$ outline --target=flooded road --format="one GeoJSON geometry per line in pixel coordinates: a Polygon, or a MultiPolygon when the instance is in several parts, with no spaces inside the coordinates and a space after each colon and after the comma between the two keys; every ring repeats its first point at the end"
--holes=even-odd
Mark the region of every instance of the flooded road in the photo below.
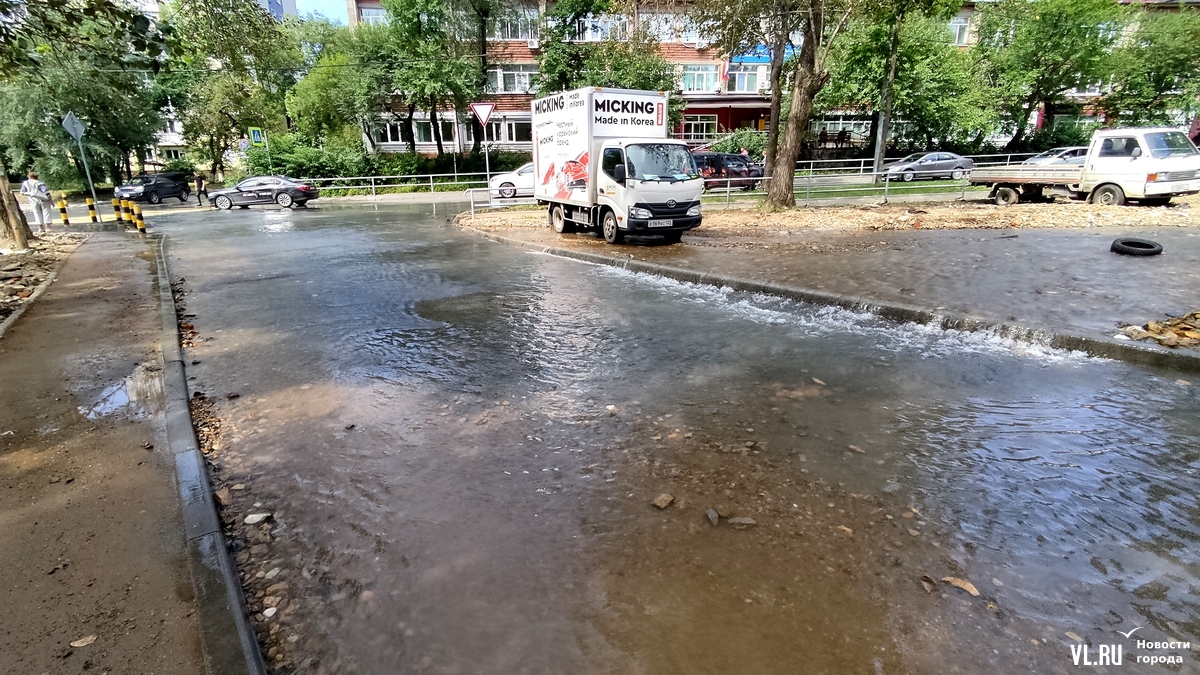
{"type": "Polygon", "coordinates": [[[1121,645],[1123,662],[1093,672],[1196,672],[1192,648],[1138,649],[1137,640],[1192,642],[1200,638],[1197,607],[1200,384],[1175,375],[994,338],[884,322],[868,315],[688,284],[523,251],[466,235],[447,225],[442,205],[188,214],[163,219],[173,277],[184,277],[184,317],[199,333],[186,355],[191,388],[212,400],[220,429],[209,457],[267,657],[279,673],[890,673],[1071,672],[1081,654],[1096,664],[1101,646],[1121,645]],[[1136,655],[1178,658],[1169,668],[1137,661],[1136,655]],[[664,492],[674,499],[664,510],[650,504],[664,492]],[[969,581],[973,595],[944,580],[969,581]]]}

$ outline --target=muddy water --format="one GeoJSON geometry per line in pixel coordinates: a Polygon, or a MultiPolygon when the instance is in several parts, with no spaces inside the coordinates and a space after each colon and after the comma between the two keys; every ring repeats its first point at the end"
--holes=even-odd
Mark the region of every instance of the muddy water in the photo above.
{"type": "Polygon", "coordinates": [[[1134,643],[1115,634],[1139,626],[1141,639],[1196,641],[1196,480],[1200,387],[1176,376],[975,335],[888,324],[870,316],[695,286],[520,251],[459,234],[427,207],[217,213],[166,220],[173,275],[187,277],[187,307],[201,336],[188,355],[192,387],[218,399],[224,437],[211,459],[215,478],[233,495],[226,511],[268,658],[280,672],[556,673],[1067,672],[1075,645],[1123,644],[1123,673],[1152,667],[1133,663],[1134,643]],[[978,598],[938,581],[947,576],[974,582],[978,598]],[[246,513],[273,513],[265,526],[240,525],[246,513]],[[661,512],[648,502],[665,491],[676,501],[661,512]],[[752,528],[735,530],[731,518],[753,518],[752,528]]]}

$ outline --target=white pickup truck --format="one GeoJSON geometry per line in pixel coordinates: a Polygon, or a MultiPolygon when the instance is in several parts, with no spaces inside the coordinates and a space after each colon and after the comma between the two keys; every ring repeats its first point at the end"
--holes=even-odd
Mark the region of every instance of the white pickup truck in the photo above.
{"type": "Polygon", "coordinates": [[[1054,196],[1063,196],[1105,205],[1123,205],[1129,199],[1147,205],[1165,205],[1174,197],[1200,192],[1200,152],[1183,132],[1175,128],[1126,128],[1097,130],[1093,135],[1083,165],[1024,165],[974,168],[969,177],[970,184],[992,186],[991,199],[1002,206],[1054,196]]]}

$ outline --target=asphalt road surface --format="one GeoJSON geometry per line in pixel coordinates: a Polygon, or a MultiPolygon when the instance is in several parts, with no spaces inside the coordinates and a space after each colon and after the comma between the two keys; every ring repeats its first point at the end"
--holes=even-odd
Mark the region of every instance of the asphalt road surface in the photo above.
{"type": "Polygon", "coordinates": [[[1096,664],[1101,644],[1123,646],[1121,672],[1167,672],[1136,657],[1173,655],[1194,671],[1191,648],[1138,649],[1136,640],[1200,642],[1196,612],[1200,387],[1180,376],[974,334],[883,322],[869,315],[692,285],[536,254],[469,236],[447,224],[446,205],[241,210],[161,216],[173,276],[183,280],[190,385],[212,402],[210,459],[265,652],[277,673],[1069,673],[1083,653],[1096,664]],[[650,503],[665,493],[674,500],[662,510],[650,503]]]}

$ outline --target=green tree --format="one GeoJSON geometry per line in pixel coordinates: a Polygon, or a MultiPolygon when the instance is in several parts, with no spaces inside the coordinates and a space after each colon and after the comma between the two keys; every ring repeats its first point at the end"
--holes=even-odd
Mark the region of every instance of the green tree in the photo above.
{"type": "Polygon", "coordinates": [[[996,3],[979,4],[978,42],[973,51],[980,63],[985,80],[1014,133],[1008,149],[1020,148],[1027,141],[1030,117],[1041,107],[1048,112],[1069,91],[1082,84],[1104,81],[1110,75],[1112,60],[1109,54],[1116,45],[1124,24],[1124,16],[1116,0],[998,0],[996,3]]]}
{"type": "Polygon", "coordinates": [[[1197,101],[1200,94],[1200,12],[1189,8],[1173,12],[1143,11],[1132,19],[1133,30],[1114,54],[1111,88],[1099,103],[1109,122],[1131,125],[1170,124],[1188,123],[1197,113],[1197,101]]]}
{"type": "Polygon", "coordinates": [[[114,41],[125,45],[124,63],[156,68],[160,63],[158,57],[164,53],[168,31],[140,12],[124,3],[107,0],[0,0],[0,79],[9,79],[42,65],[55,45],[69,46],[74,53],[105,53],[114,41]]]}
{"type": "Polygon", "coordinates": [[[351,83],[351,62],[348,54],[326,52],[286,96],[287,111],[298,131],[314,141],[320,139],[358,121],[354,98],[348,90],[351,83]]]}
{"type": "MultiPolygon", "coordinates": [[[[964,148],[977,146],[996,125],[997,113],[973,67],[973,57],[950,44],[946,23],[940,19],[911,15],[904,21],[897,43],[892,87],[895,115],[906,123],[899,128],[900,142],[930,147],[940,143],[942,147],[964,148]]],[[[860,20],[852,23],[832,54],[830,83],[818,97],[818,108],[825,110],[862,106],[879,111],[892,61],[890,43],[894,24],[882,21],[860,20]]],[[[882,123],[880,114],[875,124],[882,123]]]]}
{"type": "Polygon", "coordinates": [[[715,48],[725,55],[733,56],[765,48],[770,62],[768,79],[771,95],[769,118],[769,129],[763,153],[767,176],[772,169],[778,141],[783,98],[787,85],[784,66],[787,55],[793,47],[790,36],[802,26],[804,18],[797,0],[750,0],[734,3],[727,0],[697,0],[692,7],[692,16],[699,30],[712,37],[715,48]]]}
{"type": "MultiPolygon", "coordinates": [[[[678,89],[676,67],[660,55],[658,42],[644,29],[635,29],[625,40],[607,39],[600,42],[584,42],[579,39],[578,27],[599,20],[613,9],[609,0],[569,0],[559,3],[548,12],[542,31],[543,50],[539,60],[538,91],[547,93],[589,86],[597,86],[659,91],[674,91],[678,89]]],[[[671,97],[668,107],[671,125],[681,120],[685,103],[680,97],[671,97]]]]}

